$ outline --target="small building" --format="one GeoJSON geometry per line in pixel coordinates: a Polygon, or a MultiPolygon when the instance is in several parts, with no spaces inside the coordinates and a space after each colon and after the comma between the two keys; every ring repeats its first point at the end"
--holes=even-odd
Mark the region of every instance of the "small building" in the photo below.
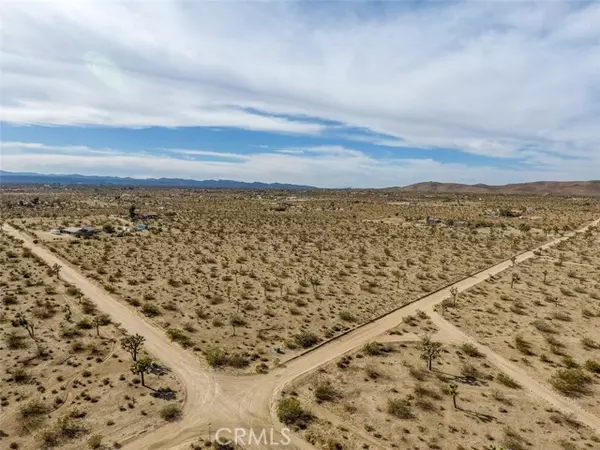
{"type": "Polygon", "coordinates": [[[144,220],[155,219],[159,218],[159,214],[155,212],[146,212],[144,213],[139,213],[138,215],[137,213],[135,218],[138,220],[144,220]]]}
{"type": "Polygon", "coordinates": [[[61,231],[62,234],[72,235],[79,236],[90,236],[96,233],[98,230],[90,226],[86,226],[84,227],[71,227],[63,228],[61,231]]]}
{"type": "Polygon", "coordinates": [[[146,231],[148,230],[148,226],[145,224],[139,224],[135,226],[136,231],[146,231]]]}
{"type": "Polygon", "coordinates": [[[80,233],[81,229],[81,227],[65,227],[67,228],[63,228],[61,231],[62,234],[75,235],[80,233]]]}
{"type": "Polygon", "coordinates": [[[441,220],[435,217],[429,216],[427,218],[427,224],[431,225],[435,225],[441,223],[441,220]]]}

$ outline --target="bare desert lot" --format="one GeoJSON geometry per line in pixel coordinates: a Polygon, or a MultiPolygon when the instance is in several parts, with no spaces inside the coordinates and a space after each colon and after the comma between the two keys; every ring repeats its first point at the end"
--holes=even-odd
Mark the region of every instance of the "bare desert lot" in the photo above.
{"type": "Polygon", "coordinates": [[[309,422],[304,434],[307,440],[327,448],[468,449],[500,448],[515,449],[554,449],[597,448],[600,439],[573,420],[541,402],[527,396],[516,382],[497,370],[471,347],[443,344],[430,372],[422,357],[422,342],[380,344],[372,343],[325,366],[290,392],[289,398],[296,399],[317,417],[309,422]],[[453,405],[453,392],[456,392],[456,406],[453,405]]]}
{"type": "MultiPolygon", "coordinates": [[[[125,336],[108,317],[98,312],[93,303],[79,296],[78,289],[60,281],[45,264],[5,235],[0,235],[1,262],[0,285],[2,289],[2,310],[0,314],[0,361],[2,384],[0,421],[2,437],[0,446],[11,449],[56,447],[78,449],[87,444],[92,448],[100,448],[103,444],[117,446],[138,433],[164,423],[164,415],[170,408],[175,412],[184,396],[176,377],[157,366],[148,370],[143,387],[139,376],[131,372],[132,364],[131,356],[121,347],[120,340],[125,336]]],[[[143,360],[143,351],[138,360],[143,360]]]]}
{"type": "Polygon", "coordinates": [[[372,448],[593,448],[599,445],[600,407],[598,403],[600,259],[598,226],[573,236],[573,231],[600,217],[600,203],[594,199],[545,196],[463,195],[408,193],[393,191],[241,191],[188,189],[62,188],[25,187],[3,192],[3,221],[10,226],[11,234],[27,240],[25,246],[7,234],[2,234],[1,358],[3,383],[0,444],[20,448],[189,448],[189,440],[211,438],[207,425],[274,417],[298,431],[297,448],[372,448]],[[544,399],[507,375],[495,360],[468,346],[453,325],[550,391],[544,399]],[[361,326],[414,301],[427,300],[422,312],[397,312],[398,321],[364,333],[361,326]],[[135,362],[123,341],[136,333],[153,329],[135,362]],[[424,336],[442,345],[430,371],[422,358],[424,336]],[[563,236],[565,241],[510,263],[511,258],[563,236]],[[127,317],[108,317],[101,309],[114,300],[127,312],[127,317]],[[168,422],[160,442],[148,431],[168,422]],[[495,265],[490,277],[471,276],[495,265]],[[37,248],[54,256],[41,258],[30,250],[37,248]]]}
{"type": "Polygon", "coordinates": [[[600,415],[599,389],[600,352],[600,231],[596,228],[566,241],[551,249],[541,252],[537,257],[515,266],[508,271],[459,295],[455,306],[446,308],[445,317],[482,343],[506,356],[523,367],[536,378],[546,382],[588,410],[600,415]]]}

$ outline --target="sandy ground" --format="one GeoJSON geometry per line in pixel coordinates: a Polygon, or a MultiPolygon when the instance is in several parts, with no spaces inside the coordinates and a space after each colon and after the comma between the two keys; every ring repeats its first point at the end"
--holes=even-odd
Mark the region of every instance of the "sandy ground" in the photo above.
{"type": "MultiPolygon", "coordinates": [[[[187,396],[183,419],[179,422],[162,427],[159,433],[148,433],[131,442],[127,447],[143,449],[174,448],[203,434],[209,421],[213,426],[224,425],[251,425],[276,423],[272,401],[288,383],[351,350],[368,342],[387,330],[397,327],[407,316],[416,314],[420,310],[427,311],[449,296],[449,288],[424,297],[417,302],[361,327],[312,351],[292,360],[264,376],[241,377],[219,374],[207,369],[192,353],[170,342],[165,336],[163,331],[144,318],[135,310],[124,305],[72,267],[12,228],[7,227],[8,232],[25,240],[27,246],[33,247],[33,252],[51,264],[58,262],[63,263],[61,275],[65,281],[75,284],[103,311],[119,319],[121,325],[132,333],[137,332],[145,336],[148,352],[165,363],[185,384],[187,396]]],[[[564,401],[562,397],[548,390],[545,399],[559,405],[561,410],[570,414],[600,432],[600,419],[587,414],[575,405],[564,401]]],[[[466,279],[451,286],[463,291],[507,269],[512,264],[509,260],[466,279]]],[[[504,364],[503,370],[517,372],[530,388],[536,386],[535,381],[520,373],[511,362],[498,358],[491,350],[487,350],[486,356],[504,364]]],[[[532,251],[519,255],[516,261],[520,263],[534,256],[532,251]]],[[[308,447],[304,441],[295,438],[294,445],[300,448],[308,447]]],[[[568,239],[569,235],[555,242],[568,239]]],[[[434,324],[442,331],[441,324],[434,324]]]]}
{"type": "Polygon", "coordinates": [[[347,355],[345,364],[332,363],[325,366],[295,389],[294,393],[318,418],[304,433],[305,438],[327,448],[361,449],[366,445],[372,448],[429,449],[433,448],[444,449],[487,448],[493,444],[511,448],[557,449],[595,447],[600,441],[589,429],[571,421],[565,416],[534,397],[524,396],[522,388],[511,388],[498,381],[499,371],[484,357],[469,357],[458,345],[444,344],[442,354],[435,361],[430,372],[421,357],[421,346],[419,342],[389,344],[382,355],[372,356],[361,350],[347,355]],[[391,413],[387,402],[396,400],[407,406],[396,416],[391,413]],[[455,410],[449,391],[450,382],[458,385],[457,406],[455,410]],[[333,400],[318,400],[324,398],[324,392],[333,396],[333,400]],[[322,387],[329,385],[333,387],[333,394],[322,387]],[[521,447],[514,446],[514,441],[521,443],[521,447]]]}
{"type": "Polygon", "coordinates": [[[96,330],[92,322],[94,317],[100,317],[94,305],[77,299],[70,285],[48,273],[48,266],[2,233],[0,237],[1,259],[0,281],[2,302],[0,306],[0,375],[2,379],[2,392],[0,416],[1,448],[40,448],[43,442],[49,443],[54,436],[62,448],[80,449],[91,436],[100,435],[106,444],[123,442],[139,433],[153,429],[165,422],[159,415],[160,409],[168,404],[182,402],[184,393],[175,376],[167,372],[160,376],[148,374],[146,378],[148,388],[140,386],[140,380],[130,371],[131,358],[121,347],[119,341],[123,334],[114,324],[104,323],[96,330]],[[154,397],[152,388],[172,388],[175,399],[170,401],[154,397]],[[33,339],[24,328],[12,323],[20,313],[32,327],[33,339]],[[26,408],[37,404],[37,413],[26,408]],[[61,433],[55,433],[60,423],[61,433]]]}
{"type": "MultiPolygon", "coordinates": [[[[526,232],[517,228],[521,222],[512,221],[504,228],[429,227],[423,221],[402,215],[403,226],[375,221],[365,222],[360,216],[384,211],[394,205],[353,205],[341,212],[324,210],[309,201],[285,213],[267,211],[248,201],[221,204],[199,203],[192,209],[150,222],[151,232],[126,235],[102,233],[97,239],[51,240],[48,247],[78,267],[81,271],[163,328],[172,331],[180,342],[194,350],[200,356],[217,347],[236,359],[238,365],[221,369],[245,373],[268,370],[318,342],[340,334],[372,318],[509,257],[513,253],[532,247],[558,234],[552,230],[535,229],[526,232]]],[[[471,217],[477,209],[455,208],[455,215],[471,217]]],[[[40,220],[32,220],[30,224],[36,230],[40,220]]]]}
{"type": "Polygon", "coordinates": [[[600,234],[596,228],[592,233],[578,235],[573,239],[543,253],[539,257],[520,264],[493,280],[475,287],[461,295],[456,308],[448,308],[444,316],[481,343],[488,346],[517,364],[533,377],[548,385],[552,385],[552,376],[567,369],[580,368],[589,381],[583,390],[571,393],[572,401],[595,414],[600,414],[599,376],[588,368],[589,361],[600,361],[600,311],[598,301],[600,297],[599,271],[600,267],[600,254],[596,250],[600,242],[600,234]],[[512,288],[513,273],[519,277],[512,288]]]}

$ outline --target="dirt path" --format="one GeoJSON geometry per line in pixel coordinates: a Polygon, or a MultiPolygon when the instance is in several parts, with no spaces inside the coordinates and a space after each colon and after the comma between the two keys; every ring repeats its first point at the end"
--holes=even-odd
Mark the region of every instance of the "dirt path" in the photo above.
{"type": "MultiPolygon", "coordinates": [[[[292,359],[266,375],[246,376],[234,376],[219,374],[210,369],[192,353],[169,341],[163,330],[149,322],[134,310],[126,306],[88,279],[75,268],[40,245],[33,244],[32,238],[8,225],[3,227],[7,233],[24,241],[24,245],[51,265],[57,263],[62,266],[61,276],[64,280],[77,286],[104,312],[108,314],[130,333],[139,333],[146,338],[145,346],[148,352],[170,368],[180,379],[186,390],[186,397],[183,420],[166,425],[157,430],[145,433],[130,441],[124,448],[134,450],[162,450],[183,448],[200,437],[208,437],[209,423],[213,433],[221,427],[233,428],[238,427],[260,429],[273,427],[282,429],[275,412],[276,400],[281,391],[292,382],[300,379],[322,365],[370,341],[375,340],[384,332],[397,326],[406,316],[414,314],[419,310],[432,310],[434,305],[449,297],[451,287],[463,291],[513,266],[509,260],[505,261],[400,308],[292,359]]],[[[515,372],[515,367],[486,348],[490,359],[512,376],[516,373],[524,386],[561,409],[600,432],[600,421],[567,400],[548,390],[526,375],[515,372]]],[[[533,257],[535,250],[547,248],[567,239],[575,234],[571,233],[518,256],[517,263],[533,257]]],[[[306,449],[315,448],[297,436],[293,436],[291,448],[306,449]]],[[[448,329],[444,323],[439,329],[449,336],[458,336],[455,330],[448,329]]],[[[260,442],[245,448],[273,448],[270,443],[260,442]]],[[[599,219],[578,231],[600,223],[599,219]]]]}
{"type": "Polygon", "coordinates": [[[590,428],[600,435],[600,418],[586,411],[566,397],[560,395],[547,386],[534,379],[523,370],[513,363],[496,353],[488,347],[480,344],[473,338],[469,336],[431,309],[425,311],[436,325],[442,330],[446,336],[451,336],[452,340],[456,342],[468,342],[475,346],[488,360],[492,364],[519,383],[525,389],[532,395],[542,399],[553,406],[557,409],[568,414],[572,414],[574,418],[590,428]]]}

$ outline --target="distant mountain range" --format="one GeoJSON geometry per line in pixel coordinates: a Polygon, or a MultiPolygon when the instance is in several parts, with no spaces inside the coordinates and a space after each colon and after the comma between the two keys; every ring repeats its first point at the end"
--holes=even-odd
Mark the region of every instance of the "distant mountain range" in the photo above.
{"type": "Polygon", "coordinates": [[[402,191],[418,193],[420,192],[443,193],[484,194],[519,194],[542,195],[546,194],[550,195],[573,196],[600,196],[600,180],[595,180],[591,181],[569,181],[565,182],[545,181],[499,185],[476,184],[472,185],[463,184],[430,182],[424,182],[402,187],[394,188],[402,191]]]}
{"type": "Polygon", "coordinates": [[[172,178],[146,178],[142,179],[127,177],[95,176],[82,175],[78,174],[67,174],[63,175],[57,174],[21,173],[4,171],[0,170],[0,184],[33,184],[94,185],[131,186],[181,187],[220,188],[249,189],[280,189],[284,190],[295,189],[314,189],[314,187],[301,185],[276,183],[249,182],[245,182],[230,180],[199,180],[172,178]]]}
{"type": "MultiPolygon", "coordinates": [[[[280,183],[246,182],[230,180],[199,180],[172,178],[148,178],[140,179],[128,177],[93,176],[74,174],[61,175],[55,174],[23,173],[0,171],[0,184],[43,184],[135,186],[181,187],[252,189],[316,189],[311,186],[280,183]]],[[[600,180],[594,181],[576,181],[562,182],[546,181],[500,185],[476,184],[472,185],[451,183],[424,182],[401,187],[394,187],[389,189],[415,193],[452,193],[475,194],[501,194],[583,196],[600,196],[600,180]]]]}

